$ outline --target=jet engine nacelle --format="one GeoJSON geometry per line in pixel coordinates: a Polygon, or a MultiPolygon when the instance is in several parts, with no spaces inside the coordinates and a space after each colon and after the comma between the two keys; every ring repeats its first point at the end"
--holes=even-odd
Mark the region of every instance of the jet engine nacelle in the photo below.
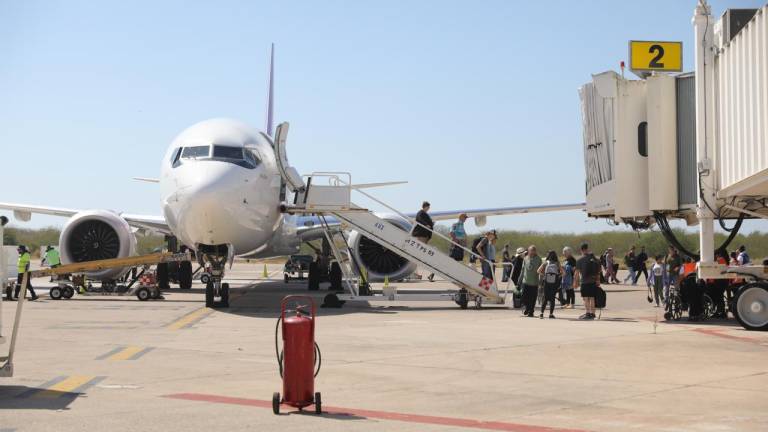
{"type": "MultiPolygon", "coordinates": [[[[349,243],[354,256],[358,263],[366,269],[370,281],[380,281],[387,277],[392,281],[402,279],[412,274],[416,269],[416,264],[409,261],[356,231],[352,230],[349,237],[349,243]]],[[[410,222],[396,215],[378,215],[383,219],[391,223],[404,231],[410,232],[412,226],[410,222]]]]}
{"type": "MultiPolygon", "coordinates": [[[[96,260],[128,257],[136,254],[136,238],[127,222],[115,212],[100,210],[90,210],[75,214],[66,224],[60,234],[59,246],[62,263],[67,264],[96,260]]],[[[117,279],[126,273],[127,268],[115,268],[86,273],[89,278],[100,280],[106,280],[117,279]]]]}

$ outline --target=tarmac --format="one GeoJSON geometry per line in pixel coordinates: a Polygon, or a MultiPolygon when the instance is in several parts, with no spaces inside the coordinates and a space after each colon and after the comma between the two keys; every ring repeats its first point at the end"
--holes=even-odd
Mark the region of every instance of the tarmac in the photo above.
{"type": "MultiPolygon", "coordinates": [[[[348,303],[341,309],[318,309],[317,341],[322,351],[322,366],[314,387],[322,393],[323,415],[283,407],[280,415],[272,414],[271,393],[282,390],[275,357],[275,325],[282,296],[307,293],[305,282],[283,283],[281,265],[270,264],[264,279],[263,264],[237,263],[227,276],[232,285],[231,309],[205,309],[201,285],[197,282],[191,291],[170,290],[163,301],[140,302],[133,296],[76,296],[70,300],[50,300],[42,287],[40,301],[25,303],[14,378],[0,378],[0,432],[67,431],[361,431],[633,431],[768,431],[768,333],[744,331],[734,320],[664,322],[662,310],[648,305],[645,286],[607,285],[608,304],[597,321],[577,320],[583,311],[579,297],[576,310],[555,308],[556,319],[523,318],[519,310],[490,305],[463,311],[451,302],[348,303]]],[[[440,291],[454,288],[448,282],[398,282],[398,289],[440,291]]],[[[3,335],[9,336],[16,302],[3,302],[3,335]]],[[[310,293],[319,301],[328,291],[324,283],[321,291],[310,293]]],[[[34,281],[36,287],[51,286],[44,278],[34,281]]]]}

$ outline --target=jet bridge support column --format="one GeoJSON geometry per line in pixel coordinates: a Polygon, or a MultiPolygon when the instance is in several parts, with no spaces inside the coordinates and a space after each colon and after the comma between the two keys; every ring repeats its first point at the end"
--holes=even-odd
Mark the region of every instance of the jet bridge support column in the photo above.
{"type": "Polygon", "coordinates": [[[714,121],[715,86],[714,49],[714,24],[710,7],[705,0],[701,0],[695,9],[692,21],[694,27],[695,43],[695,79],[696,131],[695,130],[699,195],[697,205],[697,216],[700,226],[700,273],[708,267],[716,264],[714,257],[714,214],[712,210],[716,205],[716,178],[714,158],[714,121]]]}

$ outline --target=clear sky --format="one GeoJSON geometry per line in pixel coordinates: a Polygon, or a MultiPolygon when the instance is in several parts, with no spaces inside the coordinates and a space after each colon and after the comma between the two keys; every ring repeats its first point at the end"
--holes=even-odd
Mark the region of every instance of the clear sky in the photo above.
{"type": "MultiPolygon", "coordinates": [[[[133,213],[160,214],[158,185],[134,182],[132,176],[158,177],[161,158],[172,139],[186,127],[210,117],[233,117],[263,128],[269,43],[276,43],[276,120],[291,122],[288,150],[291,163],[301,171],[350,171],[355,182],[408,180],[410,184],[376,191],[376,195],[403,211],[415,211],[423,199],[431,200],[433,210],[578,202],[584,200],[584,173],[577,87],[590,80],[590,74],[616,68],[626,58],[628,39],[682,40],[686,70],[692,69],[693,0],[601,1],[281,1],[0,1],[0,201],[78,208],[105,208],[133,213]]],[[[575,232],[609,229],[604,221],[589,221],[581,211],[557,214],[490,218],[489,227],[575,232]]],[[[711,1],[717,16],[727,7],[761,7],[765,0],[711,1]]],[[[62,219],[34,216],[29,226],[61,225],[62,219]]],[[[750,229],[767,229],[759,223],[752,223],[750,229]]]]}

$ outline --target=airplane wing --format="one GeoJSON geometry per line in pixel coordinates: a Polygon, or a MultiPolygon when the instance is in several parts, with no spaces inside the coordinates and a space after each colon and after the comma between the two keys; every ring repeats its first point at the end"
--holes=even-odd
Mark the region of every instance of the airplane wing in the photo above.
{"type": "MultiPolygon", "coordinates": [[[[63,217],[71,217],[83,210],[20,204],[0,202],[0,210],[6,210],[13,211],[15,218],[22,221],[29,221],[32,214],[42,214],[63,217]]],[[[142,215],[136,215],[120,213],[120,216],[124,218],[130,226],[142,229],[165,234],[171,234],[169,227],[162,216],[142,215]]]]}
{"type": "MultiPolygon", "coordinates": [[[[583,210],[587,207],[585,203],[575,203],[571,204],[548,205],[530,206],[508,207],[477,209],[450,210],[446,211],[430,211],[429,214],[434,221],[457,219],[460,214],[467,214],[468,217],[481,219],[490,216],[494,216],[543,212],[563,211],[570,210],[583,210]]],[[[416,217],[415,213],[407,215],[410,217],[416,217]]]]}

